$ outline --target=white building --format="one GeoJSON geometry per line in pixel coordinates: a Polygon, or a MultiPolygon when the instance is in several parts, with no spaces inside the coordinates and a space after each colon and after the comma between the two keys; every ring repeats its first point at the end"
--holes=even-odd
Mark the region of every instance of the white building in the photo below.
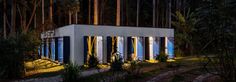
{"type": "Polygon", "coordinates": [[[88,58],[88,55],[95,54],[97,57],[100,63],[106,63],[112,61],[112,55],[119,52],[119,54],[123,57],[124,61],[131,60],[150,60],[154,59],[162,51],[166,53],[170,58],[174,58],[174,29],[160,28],[137,27],[114,26],[108,26],[96,25],[98,26],[90,25],[70,25],[61,27],[54,30],[53,35],[46,33],[42,33],[41,37],[43,41],[41,46],[40,55],[51,58],[53,60],[54,60],[66,63],[70,61],[79,65],[85,64],[88,58]]]}

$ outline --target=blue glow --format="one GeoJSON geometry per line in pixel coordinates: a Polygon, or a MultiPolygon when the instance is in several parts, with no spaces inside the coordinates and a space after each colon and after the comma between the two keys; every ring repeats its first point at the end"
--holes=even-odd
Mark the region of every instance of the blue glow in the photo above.
{"type": "Polygon", "coordinates": [[[124,49],[123,51],[124,48],[123,43],[124,45],[123,38],[119,38],[118,41],[119,39],[118,43],[118,47],[117,51],[119,52],[122,59],[124,62],[124,53],[123,55],[124,49]]]}
{"type": "Polygon", "coordinates": [[[143,60],[143,49],[144,51],[142,43],[142,38],[139,38],[138,41],[138,49],[137,50],[138,54],[137,52],[138,56],[138,60],[143,60]]]}
{"type": "Polygon", "coordinates": [[[158,57],[156,56],[160,54],[160,43],[159,39],[155,39],[153,43],[153,50],[154,58],[158,57]]]}
{"type": "Polygon", "coordinates": [[[55,60],[55,43],[54,39],[52,39],[51,44],[51,50],[52,60],[55,60]]]}
{"type": "Polygon", "coordinates": [[[172,37],[168,37],[167,43],[168,53],[168,58],[174,58],[174,38],[172,37]]]}
{"type": "Polygon", "coordinates": [[[39,45],[38,50],[38,56],[41,56],[41,47],[39,45]]]}
{"type": "Polygon", "coordinates": [[[61,64],[63,61],[63,38],[58,38],[58,60],[61,64]]]}
{"type": "Polygon", "coordinates": [[[50,42],[46,41],[46,52],[45,53],[47,58],[49,58],[49,43],[50,42]]]}

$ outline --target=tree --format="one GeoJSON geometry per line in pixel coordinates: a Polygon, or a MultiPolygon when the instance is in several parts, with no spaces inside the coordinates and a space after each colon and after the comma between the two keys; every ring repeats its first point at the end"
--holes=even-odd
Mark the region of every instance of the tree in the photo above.
{"type": "Polygon", "coordinates": [[[136,21],[136,25],[138,28],[139,24],[139,10],[140,4],[140,0],[137,0],[137,10],[136,21]]]}
{"type": "Polygon", "coordinates": [[[202,37],[200,38],[199,39],[199,43],[206,43],[202,45],[201,52],[205,54],[207,60],[205,64],[204,65],[205,70],[210,73],[221,77],[222,81],[226,82],[231,81],[229,82],[234,82],[236,81],[235,58],[236,58],[234,54],[235,44],[233,44],[235,41],[235,27],[236,25],[235,20],[235,16],[232,14],[235,14],[235,8],[236,2],[232,0],[207,0],[209,1],[204,1],[199,9],[199,13],[198,17],[200,18],[201,16],[202,20],[200,22],[198,30],[199,35],[197,35],[202,37]],[[215,54],[214,57],[207,57],[209,56],[205,53],[210,53],[215,54]]]}
{"type": "Polygon", "coordinates": [[[94,20],[94,23],[93,21],[94,25],[98,25],[98,21],[99,23],[98,18],[98,8],[99,10],[98,5],[98,0],[94,0],[94,18],[93,16],[94,20]]]}
{"type": "Polygon", "coordinates": [[[11,28],[11,34],[10,32],[11,36],[13,36],[14,37],[16,33],[16,3],[17,5],[16,0],[13,0],[12,3],[12,13],[11,17],[12,15],[11,24],[12,27],[11,28]]]}
{"type": "Polygon", "coordinates": [[[153,0],[153,27],[157,26],[156,25],[156,0],[153,0]]]}
{"type": "Polygon", "coordinates": [[[49,19],[52,23],[53,21],[53,2],[54,4],[53,0],[50,0],[50,4],[49,11],[50,9],[49,14],[49,19]]]}
{"type": "Polygon", "coordinates": [[[3,10],[4,14],[3,12],[3,24],[4,24],[3,28],[4,32],[3,30],[4,34],[4,39],[8,38],[7,37],[7,32],[6,28],[7,24],[6,26],[7,22],[7,16],[6,11],[7,13],[7,9],[6,2],[7,4],[6,0],[3,0],[3,8],[4,6],[3,10]]]}
{"type": "MultiPolygon", "coordinates": [[[[172,21],[172,24],[175,28],[175,44],[177,45],[175,45],[177,49],[177,51],[181,51],[182,52],[186,50],[187,49],[191,49],[186,51],[191,51],[188,53],[192,54],[193,52],[193,37],[194,39],[193,34],[195,30],[196,32],[196,29],[195,28],[199,20],[200,19],[197,19],[195,14],[194,12],[190,12],[190,9],[187,14],[188,15],[183,15],[180,11],[176,11],[175,15],[174,16],[176,19],[176,21],[172,21]]],[[[186,54],[188,54],[187,52],[186,54]]]]}
{"type": "Polygon", "coordinates": [[[21,23],[21,27],[22,33],[27,33],[30,27],[30,25],[32,22],[36,12],[36,9],[41,1],[41,0],[37,2],[37,0],[33,0],[31,3],[31,1],[19,0],[17,6],[18,12],[20,16],[21,23]],[[31,7],[27,4],[35,4],[37,5],[33,5],[33,10],[31,12],[29,20],[27,22],[27,17],[26,19],[27,15],[27,9],[31,10],[29,8],[31,7]]]}
{"type": "Polygon", "coordinates": [[[117,2],[117,6],[116,17],[116,26],[120,26],[120,20],[121,8],[121,4],[120,0],[117,0],[116,4],[117,2]]]}
{"type": "Polygon", "coordinates": [[[45,20],[44,11],[44,0],[42,0],[42,30],[44,33],[44,24],[45,20]]]}

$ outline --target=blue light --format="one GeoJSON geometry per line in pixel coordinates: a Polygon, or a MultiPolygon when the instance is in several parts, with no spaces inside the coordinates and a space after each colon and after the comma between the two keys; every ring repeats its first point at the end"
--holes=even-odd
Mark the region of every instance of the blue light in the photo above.
{"type": "Polygon", "coordinates": [[[39,46],[38,49],[38,56],[41,56],[41,46],[39,46]]]}
{"type": "Polygon", "coordinates": [[[168,53],[168,58],[174,58],[174,38],[172,37],[168,37],[167,43],[168,53]]]}
{"type": "Polygon", "coordinates": [[[58,38],[58,60],[61,64],[63,61],[63,38],[58,38]]]}
{"type": "Polygon", "coordinates": [[[138,56],[138,60],[143,60],[143,50],[142,39],[140,37],[138,40],[138,50],[137,48],[138,56]]]}
{"type": "Polygon", "coordinates": [[[158,57],[156,56],[160,54],[160,43],[159,39],[155,39],[153,43],[153,49],[154,53],[153,51],[154,57],[154,58],[158,57]]]}
{"type": "Polygon", "coordinates": [[[55,43],[54,39],[52,39],[51,44],[51,50],[52,60],[55,60],[55,43]]]}
{"type": "Polygon", "coordinates": [[[49,56],[49,43],[50,42],[46,41],[46,52],[45,52],[47,59],[49,56]]]}
{"type": "Polygon", "coordinates": [[[119,37],[118,40],[119,40],[118,43],[118,47],[117,51],[119,52],[122,59],[124,62],[124,53],[123,55],[124,49],[123,51],[124,48],[123,43],[124,45],[123,38],[119,37]]]}

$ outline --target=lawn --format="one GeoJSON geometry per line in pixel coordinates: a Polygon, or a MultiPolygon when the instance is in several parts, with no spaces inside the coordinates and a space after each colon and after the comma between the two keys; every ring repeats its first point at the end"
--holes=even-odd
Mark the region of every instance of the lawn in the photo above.
{"type": "MultiPolygon", "coordinates": [[[[174,70],[178,68],[198,66],[199,64],[203,59],[202,57],[198,58],[199,57],[194,57],[190,56],[192,57],[183,57],[177,58],[173,61],[166,62],[148,61],[140,62],[139,66],[141,67],[141,74],[135,75],[135,76],[127,74],[118,79],[117,82],[144,82],[161,73],[168,72],[166,71],[174,70]]],[[[45,59],[37,59],[39,60],[29,61],[25,62],[26,71],[26,75],[25,78],[31,78],[44,77],[60,75],[62,74],[64,67],[64,66],[55,62],[45,59]]],[[[82,77],[81,77],[77,80],[85,82],[95,82],[109,78],[114,76],[114,75],[126,73],[126,71],[118,72],[115,73],[110,71],[106,71],[108,72],[101,72],[90,76],[82,77]]],[[[125,66],[130,66],[130,64],[129,63],[125,63],[125,66]]],[[[172,78],[169,79],[173,79],[173,76],[172,78]]],[[[88,68],[87,71],[89,70],[88,68]]],[[[102,67],[104,67],[103,65],[102,67]]]]}
{"type": "Polygon", "coordinates": [[[38,60],[34,60],[25,62],[25,66],[26,70],[25,78],[30,78],[43,77],[54,76],[62,73],[62,72],[64,68],[64,66],[58,63],[50,61],[51,60],[43,59],[36,59],[38,60]]]}

